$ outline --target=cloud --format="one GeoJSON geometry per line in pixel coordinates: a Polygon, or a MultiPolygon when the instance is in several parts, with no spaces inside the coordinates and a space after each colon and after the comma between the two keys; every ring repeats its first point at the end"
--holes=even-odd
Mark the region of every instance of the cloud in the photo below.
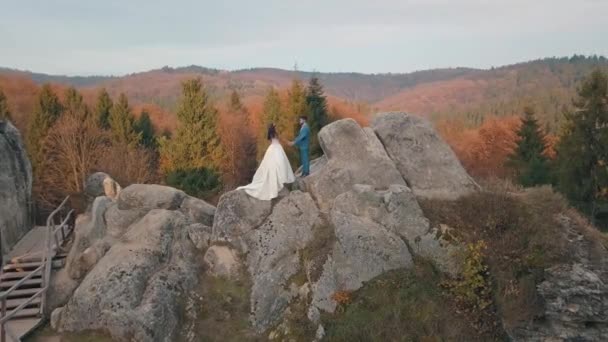
{"type": "Polygon", "coordinates": [[[35,1],[25,0],[3,4],[3,12],[10,13],[0,24],[0,39],[3,43],[0,65],[57,73],[126,73],[164,65],[198,64],[231,69],[254,66],[291,67],[294,62],[319,70],[331,71],[348,67],[353,71],[406,71],[421,67],[466,66],[486,66],[561,53],[566,54],[588,52],[608,54],[608,46],[600,40],[608,34],[604,16],[608,11],[608,1],[592,0],[569,1],[565,0],[393,0],[374,1],[364,0],[303,1],[296,0],[234,1],[179,1],[109,0],[92,2],[75,0],[35,1]],[[501,54],[487,51],[490,47],[501,54]]]}

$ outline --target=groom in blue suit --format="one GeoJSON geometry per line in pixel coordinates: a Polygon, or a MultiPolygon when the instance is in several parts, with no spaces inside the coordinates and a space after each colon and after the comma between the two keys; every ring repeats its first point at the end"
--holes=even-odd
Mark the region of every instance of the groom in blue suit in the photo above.
{"type": "Polygon", "coordinates": [[[301,116],[299,120],[300,128],[299,134],[293,142],[289,142],[291,146],[295,146],[299,149],[300,155],[300,161],[302,165],[302,177],[308,176],[310,172],[309,154],[310,136],[311,132],[309,127],[307,123],[307,116],[301,116]]]}

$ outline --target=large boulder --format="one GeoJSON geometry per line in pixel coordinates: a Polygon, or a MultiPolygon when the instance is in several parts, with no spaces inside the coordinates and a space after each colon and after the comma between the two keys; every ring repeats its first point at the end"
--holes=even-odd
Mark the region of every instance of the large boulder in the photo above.
{"type": "Polygon", "coordinates": [[[118,208],[122,210],[137,209],[144,210],[161,209],[174,210],[179,209],[187,195],[183,191],[166,186],[151,184],[133,184],[122,190],[119,195],[118,200],[118,208]]]}
{"type": "Polygon", "coordinates": [[[246,234],[260,225],[270,215],[272,207],[271,201],[264,201],[248,196],[246,192],[238,190],[234,190],[226,193],[220,199],[215,214],[212,232],[212,241],[219,241],[231,243],[240,252],[245,254],[248,250],[248,246],[243,239],[246,234]]]}
{"type": "MultiPolygon", "coordinates": [[[[313,294],[310,318],[314,320],[318,319],[318,310],[333,312],[337,304],[333,297],[335,293],[342,291],[353,291],[362,287],[363,283],[390,270],[411,267],[413,263],[412,257],[405,242],[397,235],[368,216],[342,210],[336,204],[331,211],[330,220],[335,232],[336,240],[318,281],[313,284],[312,288],[313,294]]],[[[336,203],[340,203],[347,194],[343,194],[336,199],[336,203]]]]}
{"type": "Polygon", "coordinates": [[[85,195],[92,199],[101,196],[106,196],[112,199],[112,200],[116,200],[122,188],[112,177],[107,174],[103,172],[97,172],[90,175],[87,179],[85,183],[84,190],[85,195]]]}
{"type": "Polygon", "coordinates": [[[302,271],[301,252],[310,242],[313,238],[313,228],[320,223],[319,211],[309,194],[295,191],[278,202],[271,214],[258,228],[249,232],[245,237],[244,241],[248,246],[247,267],[253,283],[251,291],[251,318],[254,328],[259,331],[263,331],[279,320],[290,302],[296,295],[296,291],[290,288],[289,278],[302,271]]]}
{"type": "Polygon", "coordinates": [[[368,128],[361,128],[353,119],[344,119],[332,123],[324,127],[319,134],[318,139],[327,159],[326,165],[321,165],[320,169],[301,181],[301,186],[313,196],[323,212],[329,212],[333,204],[334,199],[339,195],[350,190],[354,184],[368,184],[378,188],[386,188],[392,184],[406,184],[403,178],[387,154],[382,145],[372,130],[368,128]]]}
{"type": "Polygon", "coordinates": [[[95,330],[104,331],[117,340],[152,341],[174,341],[180,322],[182,295],[193,290],[198,283],[198,275],[201,271],[196,255],[196,250],[182,227],[187,225],[188,219],[180,212],[161,209],[152,209],[141,220],[131,226],[119,242],[113,245],[105,255],[87,275],[72,296],[68,303],[55,314],[55,325],[62,331],[74,331],[95,330]]]}
{"type": "Polygon", "coordinates": [[[5,254],[32,228],[32,169],[20,133],[9,121],[0,121],[0,222],[1,254],[5,254]]]}
{"type": "MultiPolygon", "coordinates": [[[[91,211],[77,218],[74,231],[74,242],[67,257],[66,264],[66,269],[69,276],[74,280],[81,279],[92,267],[90,254],[94,252],[90,249],[96,242],[102,241],[106,236],[106,222],[104,219],[104,215],[109,206],[113,203],[109,197],[97,197],[93,203],[91,211]],[[86,254],[84,253],[88,248],[89,250],[86,254]]],[[[94,253],[102,253],[100,249],[94,253]]]]}
{"type": "Polygon", "coordinates": [[[447,143],[442,140],[430,122],[421,118],[403,113],[383,113],[377,115],[372,122],[372,127],[400,172],[416,195],[425,198],[454,199],[477,190],[478,186],[464,169],[456,156],[447,143]]]}
{"type": "Polygon", "coordinates": [[[207,226],[212,226],[214,218],[216,208],[203,200],[194,197],[188,196],[181,202],[180,210],[192,219],[192,221],[203,224],[207,226]]]}
{"type": "Polygon", "coordinates": [[[432,227],[422,211],[412,190],[402,185],[392,185],[386,190],[376,190],[368,185],[355,185],[353,190],[342,195],[336,200],[335,209],[340,212],[362,217],[378,224],[387,230],[395,234],[408,244],[410,251],[433,262],[440,270],[453,276],[459,274],[461,270],[463,252],[461,246],[444,237],[449,235],[449,227],[432,227]]]}

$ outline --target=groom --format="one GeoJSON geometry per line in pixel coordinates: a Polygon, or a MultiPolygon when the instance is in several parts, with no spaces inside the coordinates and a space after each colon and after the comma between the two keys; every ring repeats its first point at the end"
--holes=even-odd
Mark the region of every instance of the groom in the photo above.
{"type": "Polygon", "coordinates": [[[310,129],[307,123],[307,117],[302,115],[299,119],[300,129],[299,134],[292,143],[290,141],[290,146],[295,146],[299,149],[300,155],[300,161],[302,165],[302,177],[308,176],[310,171],[309,158],[310,131],[310,129]]]}

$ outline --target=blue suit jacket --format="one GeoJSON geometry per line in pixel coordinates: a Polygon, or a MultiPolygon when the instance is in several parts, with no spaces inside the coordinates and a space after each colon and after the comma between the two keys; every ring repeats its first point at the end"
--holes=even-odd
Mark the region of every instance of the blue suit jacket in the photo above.
{"type": "Polygon", "coordinates": [[[299,135],[295,138],[294,143],[299,149],[309,149],[310,139],[310,129],[307,123],[303,124],[299,132],[299,135]]]}

